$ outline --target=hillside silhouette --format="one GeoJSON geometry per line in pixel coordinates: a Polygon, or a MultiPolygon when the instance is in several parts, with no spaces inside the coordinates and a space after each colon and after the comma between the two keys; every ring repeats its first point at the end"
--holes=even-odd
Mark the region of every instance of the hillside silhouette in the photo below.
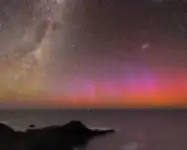
{"type": "Polygon", "coordinates": [[[75,148],[82,147],[86,147],[86,146],[90,140],[94,138],[99,136],[103,136],[110,133],[112,133],[115,131],[112,129],[107,130],[91,129],[87,128],[84,124],[79,121],[72,121],[68,123],[60,126],[49,126],[41,128],[36,128],[35,125],[30,125],[28,129],[22,132],[23,131],[16,131],[14,130],[10,127],[6,125],[1,123],[0,126],[0,149],[3,150],[42,150],[40,149],[49,150],[72,150],[75,148]]]}

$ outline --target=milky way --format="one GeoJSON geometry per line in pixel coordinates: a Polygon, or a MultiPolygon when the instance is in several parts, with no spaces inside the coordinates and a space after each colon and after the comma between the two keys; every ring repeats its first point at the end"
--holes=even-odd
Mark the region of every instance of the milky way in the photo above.
{"type": "MultiPolygon", "coordinates": [[[[186,53],[187,46],[186,42],[187,34],[187,1],[183,0],[77,0],[1,0],[0,5],[0,68],[1,72],[0,77],[1,84],[0,89],[0,95],[1,99],[25,99],[30,98],[32,103],[36,98],[48,100],[57,104],[63,104],[67,103],[84,105],[86,104],[97,105],[144,105],[186,105],[187,91],[187,51],[186,53]]],[[[48,103],[41,100],[40,104],[48,103]]]]}
{"type": "MultiPolygon", "coordinates": [[[[1,94],[3,97],[6,93],[11,96],[11,92],[13,97],[17,94],[27,94],[27,92],[34,94],[43,88],[45,82],[45,78],[47,75],[47,71],[46,73],[50,53],[51,37],[54,31],[53,27],[56,20],[54,11],[58,10],[54,10],[57,4],[53,1],[41,0],[36,3],[33,8],[32,13],[29,24],[28,23],[26,27],[21,24],[17,26],[19,27],[14,26],[15,30],[19,30],[20,27],[22,31],[16,34],[17,38],[9,41],[8,45],[3,46],[0,56],[1,63],[2,67],[1,80],[1,94]]],[[[10,6],[6,8],[6,13],[11,13],[11,10],[10,6]]],[[[16,16],[10,14],[11,19],[16,16]]],[[[6,36],[11,36],[10,33],[6,36]]],[[[2,24],[2,31],[4,27],[2,24]]]]}

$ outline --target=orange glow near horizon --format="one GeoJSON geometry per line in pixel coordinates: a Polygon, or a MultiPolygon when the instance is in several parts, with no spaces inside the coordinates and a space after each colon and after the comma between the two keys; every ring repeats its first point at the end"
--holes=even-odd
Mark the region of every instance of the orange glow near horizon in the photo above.
{"type": "Polygon", "coordinates": [[[108,93],[105,91],[100,87],[95,86],[94,95],[91,96],[93,97],[88,97],[84,96],[84,94],[69,96],[60,95],[56,95],[56,99],[58,99],[57,103],[59,103],[63,106],[64,99],[68,99],[69,98],[68,102],[73,105],[88,106],[94,106],[98,107],[102,106],[106,106],[129,107],[160,107],[164,106],[173,107],[186,107],[187,105],[187,70],[185,69],[156,69],[155,72],[155,83],[152,87],[144,88],[145,85],[136,85],[136,89],[129,89],[130,85],[124,85],[119,88],[117,93],[108,93]]]}
{"type": "MultiPolygon", "coordinates": [[[[31,105],[47,107],[64,107],[68,106],[73,107],[125,107],[123,108],[133,107],[187,107],[187,70],[183,68],[179,69],[156,69],[152,71],[154,74],[153,82],[146,84],[147,80],[146,78],[141,81],[137,80],[137,84],[133,82],[133,86],[130,81],[127,85],[119,82],[115,84],[110,80],[104,83],[96,82],[92,85],[92,89],[82,89],[77,92],[73,93],[57,92],[51,93],[49,90],[39,94],[39,96],[29,96],[20,102],[26,105],[31,105]]],[[[75,85],[79,88],[80,90],[79,85],[75,85]]],[[[13,100],[9,100],[10,103],[13,100]]],[[[4,97],[5,102],[6,97],[4,97]]]]}

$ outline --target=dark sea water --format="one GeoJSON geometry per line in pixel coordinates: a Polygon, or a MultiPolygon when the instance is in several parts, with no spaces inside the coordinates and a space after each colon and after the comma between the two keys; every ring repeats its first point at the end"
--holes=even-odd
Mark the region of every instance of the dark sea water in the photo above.
{"type": "Polygon", "coordinates": [[[114,128],[118,130],[115,134],[100,138],[91,141],[87,147],[87,150],[187,150],[187,110],[91,110],[93,111],[85,110],[0,110],[0,120],[10,125],[16,129],[21,130],[27,128],[29,124],[35,124],[39,127],[49,125],[54,125],[63,124],[71,120],[80,120],[88,126],[91,127],[109,127],[114,128]]]}

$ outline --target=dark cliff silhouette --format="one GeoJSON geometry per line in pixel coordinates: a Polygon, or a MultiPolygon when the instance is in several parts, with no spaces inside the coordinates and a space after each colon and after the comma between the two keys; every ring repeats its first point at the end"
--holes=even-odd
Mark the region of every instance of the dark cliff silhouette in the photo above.
{"type": "Polygon", "coordinates": [[[0,150],[42,150],[40,149],[47,150],[72,150],[77,147],[85,147],[92,138],[99,136],[105,135],[111,133],[115,132],[114,131],[113,129],[109,130],[90,129],[85,126],[85,125],[78,121],[73,121],[61,126],[50,126],[42,128],[30,128],[25,131],[21,132],[22,131],[15,131],[10,127],[6,125],[2,124],[0,124],[0,150]]]}

